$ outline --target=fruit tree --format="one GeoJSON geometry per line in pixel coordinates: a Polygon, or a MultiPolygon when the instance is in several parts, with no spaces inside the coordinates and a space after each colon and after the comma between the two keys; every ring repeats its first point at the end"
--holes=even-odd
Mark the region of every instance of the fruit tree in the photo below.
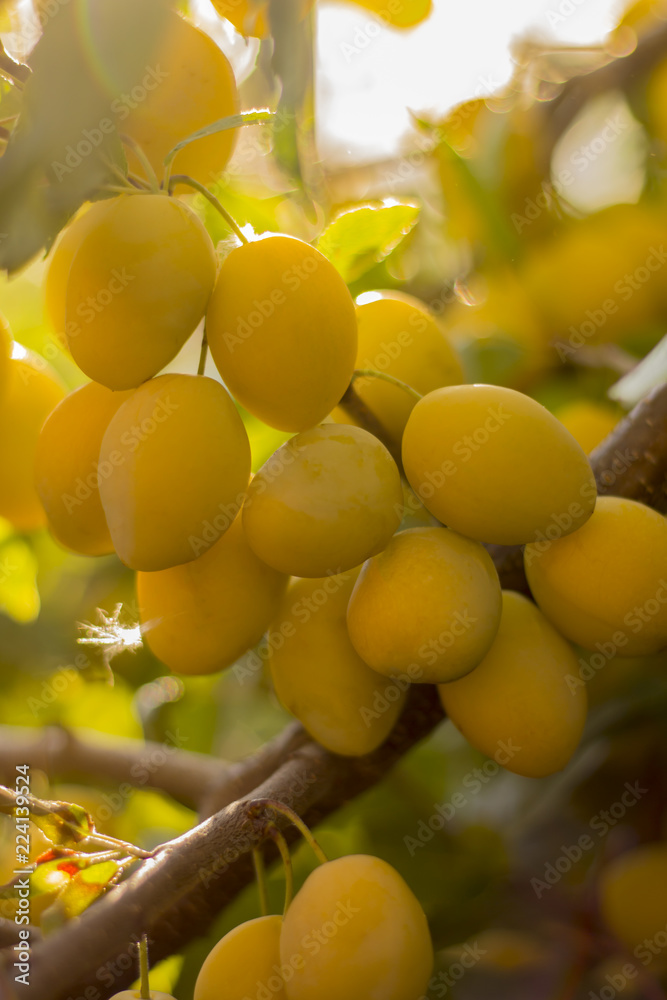
{"type": "Polygon", "coordinates": [[[500,37],[497,5],[459,10],[435,0],[0,0],[0,1000],[487,1000],[665,1000],[667,975],[667,2],[656,0],[605,6],[588,41],[577,33],[577,4],[549,5],[510,43],[500,37]],[[463,67],[478,57],[505,77],[475,86],[463,67]],[[476,52],[480,31],[499,55],[476,52]]]}

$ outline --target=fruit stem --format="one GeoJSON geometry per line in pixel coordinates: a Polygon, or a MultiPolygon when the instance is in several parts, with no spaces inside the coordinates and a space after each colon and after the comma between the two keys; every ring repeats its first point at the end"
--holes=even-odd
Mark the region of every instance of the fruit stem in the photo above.
{"type": "Polygon", "coordinates": [[[289,848],[285,838],[280,830],[272,823],[268,829],[269,834],[276,844],[281,855],[283,863],[285,876],[285,896],[283,914],[285,916],[292,901],[294,884],[292,863],[289,848]]]}
{"type": "Polygon", "coordinates": [[[107,184],[102,186],[101,190],[117,194],[124,194],[129,195],[134,194],[145,193],[141,189],[137,188],[130,184],[127,184],[123,186],[119,185],[107,184]]]}
{"type": "Polygon", "coordinates": [[[263,856],[261,847],[257,847],[252,850],[253,862],[257,881],[260,904],[260,911],[262,916],[268,915],[268,896],[266,882],[266,876],[263,856]]]}
{"type": "Polygon", "coordinates": [[[129,171],[126,176],[118,166],[103,156],[102,161],[116,176],[130,190],[139,188],[143,191],[151,190],[149,184],[141,178],[129,171]]]}
{"type": "Polygon", "coordinates": [[[199,362],[197,372],[198,375],[202,376],[204,375],[208,352],[208,342],[206,330],[204,326],[199,362]]]}
{"type": "Polygon", "coordinates": [[[167,154],[163,161],[164,169],[163,188],[169,191],[171,172],[174,160],[179,151],[184,148],[192,142],[226,130],[233,129],[243,126],[270,122],[276,117],[276,113],[268,110],[252,110],[220,119],[180,140],[167,154]]]}
{"type": "Polygon", "coordinates": [[[102,834],[95,830],[86,838],[89,842],[107,846],[114,848],[123,853],[128,854],[137,859],[146,860],[154,857],[156,851],[146,851],[132,844],[107,835],[102,834]]]}
{"type": "Polygon", "coordinates": [[[155,171],[146,154],[141,147],[138,142],[124,133],[120,135],[121,142],[132,150],[144,169],[145,174],[151,190],[156,193],[159,191],[159,182],[155,171]]]}
{"type": "Polygon", "coordinates": [[[171,196],[175,184],[182,183],[192,187],[205,197],[222,216],[235,234],[243,244],[248,244],[248,240],[235,221],[212,192],[209,191],[204,185],[187,175],[180,174],[170,176],[168,187],[168,192],[171,196]]]}
{"type": "Polygon", "coordinates": [[[358,379],[364,377],[373,377],[383,380],[400,388],[407,392],[417,401],[422,400],[422,395],[406,383],[386,373],[368,369],[359,369],[354,371],[351,380],[351,385],[358,379]]]}
{"type": "Polygon", "coordinates": [[[148,961],[148,939],[145,933],[141,937],[139,948],[140,980],[140,1000],[151,1000],[150,991],[148,961]]]}
{"type": "Polygon", "coordinates": [[[142,178],[132,172],[128,172],[127,177],[131,185],[142,190],[147,192],[151,190],[150,185],[142,178]]]}
{"type": "Polygon", "coordinates": [[[297,813],[288,806],[277,800],[266,798],[255,799],[251,804],[250,814],[258,813],[264,810],[271,810],[288,819],[301,833],[320,863],[328,863],[329,860],[308,827],[297,813]]]}

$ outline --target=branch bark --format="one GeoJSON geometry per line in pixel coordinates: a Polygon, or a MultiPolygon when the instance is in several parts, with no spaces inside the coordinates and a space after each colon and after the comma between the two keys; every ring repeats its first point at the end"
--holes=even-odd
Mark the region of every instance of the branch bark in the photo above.
{"type": "MultiPolygon", "coordinates": [[[[86,995],[86,989],[96,988],[95,1000],[104,1000],[126,986],[137,976],[122,960],[129,943],[145,931],[151,940],[151,961],[159,961],[205,931],[215,917],[253,877],[250,850],[265,837],[255,822],[249,820],[249,810],[254,798],[275,798],[293,807],[312,827],[341,805],[378,782],[398,760],[444,718],[435,688],[425,686],[413,689],[407,707],[387,742],[377,752],[364,758],[339,758],[308,739],[249,795],[233,803],[171,843],[110,894],[94,905],[80,920],[73,921],[33,950],[30,992],[31,1000],[63,1000],[86,995]],[[100,977],[106,982],[111,969],[119,970],[111,987],[100,988],[100,977]]],[[[290,841],[296,839],[294,830],[272,814],[270,818],[282,828],[290,841]]],[[[288,732],[275,741],[275,751],[288,745],[295,735],[288,732]]]]}
{"type": "MultiPolygon", "coordinates": [[[[277,798],[294,808],[311,826],[382,779],[398,760],[436,727],[444,716],[435,689],[426,685],[413,687],[404,712],[384,746],[364,758],[344,758],[333,755],[309,739],[299,725],[291,725],[259,753],[220,774],[217,761],[211,769],[211,783],[203,797],[206,810],[220,810],[179,839],[168,844],[121,885],[87,911],[84,917],[65,926],[58,934],[36,945],[32,954],[31,1000],[63,1000],[88,994],[98,1000],[104,1000],[133,981],[134,969],[124,970],[128,943],[145,931],[153,941],[150,958],[155,962],[173,953],[206,931],[216,916],[254,876],[249,852],[264,836],[249,816],[250,803],[257,798],[277,798]],[[112,967],[118,970],[112,986],[101,988],[101,975],[112,967]]],[[[655,390],[591,457],[602,491],[636,498],[661,506],[667,495],[667,384],[655,390]],[[612,465],[618,454],[629,457],[624,467],[612,465]],[[604,482],[607,471],[614,471],[615,481],[604,482]]],[[[514,550],[497,549],[495,556],[503,586],[512,586],[514,550]]],[[[284,833],[293,841],[295,832],[288,827],[284,833]]]]}
{"type": "Polygon", "coordinates": [[[4,783],[13,784],[16,765],[26,764],[51,776],[74,779],[82,777],[108,780],[137,787],[147,787],[166,792],[174,799],[190,808],[197,809],[212,787],[224,778],[228,766],[226,762],[205,755],[179,749],[177,733],[171,743],[159,743],[102,736],[95,732],[85,733],[81,730],[75,733],[60,727],[41,729],[3,726],[0,730],[0,774],[4,783]]]}
{"type": "MultiPolygon", "coordinates": [[[[10,920],[5,918],[0,918],[0,949],[11,947],[20,940],[19,935],[19,927],[14,920],[10,920]]],[[[30,925],[29,930],[30,936],[33,942],[41,939],[41,933],[38,927],[30,925]]],[[[0,991],[0,998],[2,993],[0,991]]]]}

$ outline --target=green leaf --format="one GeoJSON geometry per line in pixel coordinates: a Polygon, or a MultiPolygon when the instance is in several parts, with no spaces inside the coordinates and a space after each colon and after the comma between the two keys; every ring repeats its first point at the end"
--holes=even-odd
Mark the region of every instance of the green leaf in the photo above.
{"type": "Polygon", "coordinates": [[[275,78],[279,85],[280,95],[273,135],[273,155],[276,163],[295,186],[294,195],[309,217],[316,218],[309,190],[316,181],[316,174],[312,167],[317,161],[314,132],[314,43],[312,17],[299,17],[298,5],[280,0],[270,0],[269,15],[273,45],[271,65],[275,78]]]}
{"type": "Polygon", "coordinates": [[[37,618],[40,608],[40,599],[36,581],[38,565],[35,555],[29,543],[23,538],[13,533],[7,522],[0,522],[0,611],[21,624],[33,621],[37,618]]]}
{"type": "Polygon", "coordinates": [[[73,803],[52,802],[48,804],[52,810],[44,816],[31,811],[31,818],[34,823],[49,840],[56,846],[76,845],[85,840],[95,830],[92,821],[87,811],[82,807],[73,803]]]}
{"type": "Polygon", "coordinates": [[[316,243],[318,249],[328,257],[348,284],[355,281],[375,265],[385,259],[409,233],[417,222],[420,209],[415,205],[388,200],[377,205],[367,204],[352,209],[338,216],[323,232],[316,243]]]}
{"type": "Polygon", "coordinates": [[[37,859],[37,867],[30,877],[30,894],[33,898],[60,890],[75,873],[85,866],[85,858],[81,862],[81,857],[71,850],[60,848],[54,848],[37,859]]]}
{"type": "MultiPolygon", "coordinates": [[[[486,249],[491,250],[502,259],[516,260],[520,251],[520,242],[508,223],[504,212],[495,195],[488,186],[481,181],[469,160],[458,153],[445,139],[441,138],[436,148],[436,154],[445,170],[443,192],[446,201],[463,199],[483,226],[486,249]]],[[[426,122],[415,119],[417,125],[423,128],[428,127],[426,122]]],[[[476,234],[470,234],[473,241],[476,234]]]]}
{"type": "MultiPolygon", "coordinates": [[[[55,849],[41,856],[36,862],[37,866],[29,877],[29,890],[31,899],[59,892],[78,868],[75,861],[73,867],[69,856],[75,856],[75,852],[61,849],[55,849]]],[[[9,883],[0,888],[0,899],[6,900],[16,899],[18,882],[22,883],[22,877],[17,876],[9,883]]]]}
{"type": "MultiPolygon", "coordinates": [[[[31,900],[47,895],[53,895],[61,892],[68,886],[71,879],[84,870],[110,861],[116,863],[118,859],[117,852],[98,853],[93,855],[81,854],[67,848],[55,847],[36,858],[36,866],[29,876],[29,889],[31,900]]],[[[0,899],[16,899],[17,882],[22,884],[22,876],[14,879],[5,886],[0,887],[0,899]]]]}
{"type": "Polygon", "coordinates": [[[55,901],[42,914],[40,924],[43,933],[47,934],[56,930],[69,920],[79,915],[109,889],[110,885],[117,880],[133,859],[104,861],[85,868],[74,875],[61,891],[55,901]]]}
{"type": "Polygon", "coordinates": [[[162,0],[143,0],[139,7],[134,0],[97,0],[95,5],[76,3],[61,5],[46,24],[41,37],[30,56],[31,75],[24,85],[22,113],[0,161],[0,235],[0,267],[12,274],[50,244],[70,216],[88,199],[95,198],[103,185],[117,179],[107,165],[109,160],[123,169],[118,137],[113,134],[116,120],[122,120],[122,99],[144,76],[158,44],[166,8],[162,0]]]}

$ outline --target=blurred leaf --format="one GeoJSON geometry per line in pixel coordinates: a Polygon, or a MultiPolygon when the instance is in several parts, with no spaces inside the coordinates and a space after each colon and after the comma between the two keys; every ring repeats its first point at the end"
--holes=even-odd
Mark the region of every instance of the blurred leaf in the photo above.
{"type": "Polygon", "coordinates": [[[311,16],[302,17],[298,3],[281,0],[271,0],[269,14],[273,44],[272,68],[281,85],[281,95],[279,100],[273,138],[273,152],[277,163],[298,188],[304,208],[315,218],[308,192],[314,187],[317,174],[314,132],[314,65],[313,22],[311,16]]]}
{"type": "Polygon", "coordinates": [[[471,337],[457,344],[464,365],[467,382],[513,386],[515,377],[522,367],[527,358],[527,349],[510,336],[499,330],[484,337],[471,337]]]}
{"type": "MultiPolygon", "coordinates": [[[[150,982],[151,990],[157,993],[162,992],[170,994],[175,993],[175,989],[184,961],[182,955],[176,954],[155,964],[150,971],[150,982]]],[[[140,995],[140,981],[138,980],[132,985],[131,990],[136,991],[138,998],[140,995]]]]}
{"type": "Polygon", "coordinates": [[[143,0],[139,10],[132,0],[84,0],[62,6],[47,21],[43,33],[29,58],[32,74],[25,84],[22,114],[0,161],[0,244],[0,267],[11,273],[25,264],[44,247],[49,245],[70,216],[85,200],[98,196],[100,187],[115,177],[104,161],[113,161],[123,170],[124,158],[115,129],[116,118],[122,118],[121,94],[131,90],[145,72],[160,36],[165,7],[161,0],[143,0]]]}
{"type": "Polygon", "coordinates": [[[58,896],[54,903],[43,912],[40,923],[42,931],[47,934],[57,929],[70,919],[79,915],[101,896],[120,875],[125,867],[130,863],[130,859],[104,861],[85,868],[74,875],[58,896]]]}
{"type": "Polygon", "coordinates": [[[420,210],[417,206],[405,203],[381,203],[377,205],[366,204],[352,209],[338,216],[323,232],[316,243],[318,249],[328,257],[347,283],[357,280],[369,269],[386,258],[408,234],[416,224],[420,210]]]}
{"type": "Polygon", "coordinates": [[[34,621],[38,616],[40,608],[40,599],[36,581],[38,565],[35,555],[29,543],[21,536],[10,534],[11,530],[5,522],[0,522],[0,611],[16,621],[22,623],[34,621]]]}
{"type": "Polygon", "coordinates": [[[116,676],[113,688],[104,682],[88,682],[78,677],[54,703],[53,709],[57,719],[61,724],[69,728],[85,727],[118,736],[141,738],[142,730],[133,708],[133,691],[123,679],[116,676]]]}
{"type": "MultiPolygon", "coordinates": [[[[151,850],[163,843],[181,835],[196,824],[197,820],[195,812],[175,802],[164,794],[150,789],[133,788],[124,799],[122,812],[118,813],[115,821],[118,834],[122,839],[141,845],[145,850],[151,850]]],[[[146,764],[145,781],[150,779],[152,764],[146,764]]],[[[141,780],[143,776],[140,772],[135,780],[141,780]]]]}
{"type": "Polygon", "coordinates": [[[179,699],[164,703],[154,726],[151,738],[180,746],[184,749],[206,753],[212,752],[220,722],[215,690],[219,682],[215,676],[208,675],[199,677],[182,677],[183,693],[179,699]]]}
{"type": "MultiPolygon", "coordinates": [[[[251,194],[246,193],[239,187],[225,180],[225,175],[212,189],[239,226],[250,225],[256,232],[280,231],[281,227],[278,218],[278,210],[285,200],[285,196],[281,194],[268,197],[259,197],[255,191],[251,194]]],[[[200,196],[196,196],[193,203],[205,223],[214,243],[230,239],[231,231],[226,221],[210,202],[200,196]]]]}
{"type": "MultiPolygon", "coordinates": [[[[487,252],[491,252],[504,260],[514,260],[519,256],[520,243],[493,191],[480,178],[473,167],[472,161],[461,155],[441,136],[435,150],[443,193],[451,217],[455,224],[454,229],[457,239],[465,238],[471,243],[481,243],[487,252]]],[[[434,129],[431,123],[415,117],[415,123],[428,134],[434,129]]]]}

